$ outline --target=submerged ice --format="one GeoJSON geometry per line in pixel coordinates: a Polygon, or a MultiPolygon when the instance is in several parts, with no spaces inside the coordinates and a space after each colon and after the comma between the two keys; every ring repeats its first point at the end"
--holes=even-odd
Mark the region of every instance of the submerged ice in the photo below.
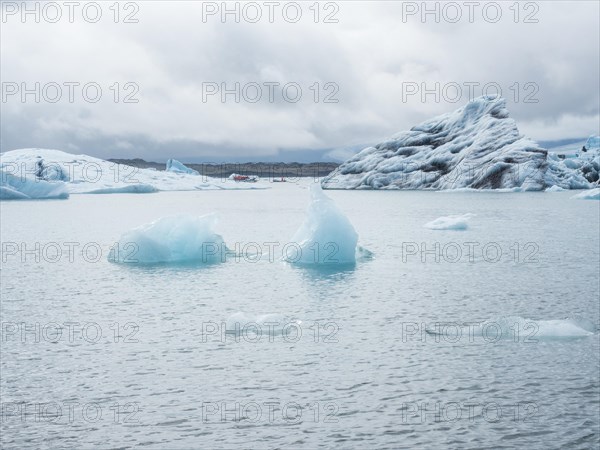
{"type": "Polygon", "coordinates": [[[183,263],[190,262],[207,264],[221,262],[227,249],[222,237],[214,232],[217,217],[213,214],[201,216],[181,215],[164,217],[126,232],[111,249],[108,258],[112,262],[130,264],[183,263]]]}
{"type": "Polygon", "coordinates": [[[462,215],[458,215],[446,216],[438,218],[432,221],[425,224],[424,227],[434,230],[466,230],[468,227],[468,221],[475,215],[469,213],[462,215]]]}
{"type": "Polygon", "coordinates": [[[350,221],[337,206],[333,200],[326,196],[318,184],[313,184],[310,189],[311,195],[311,200],[305,220],[291,240],[297,245],[298,250],[296,254],[287,256],[288,262],[307,265],[343,265],[356,263],[357,257],[368,252],[357,245],[358,235],[350,221]]]}
{"type": "Polygon", "coordinates": [[[239,335],[255,335],[259,337],[263,335],[277,336],[292,333],[298,333],[298,326],[302,321],[289,318],[282,314],[276,313],[257,315],[249,315],[241,311],[238,311],[227,318],[225,325],[226,332],[230,334],[239,335]]]}
{"type": "Polygon", "coordinates": [[[461,325],[456,323],[437,323],[427,328],[427,333],[434,335],[442,335],[447,336],[449,342],[456,342],[462,338],[482,338],[489,342],[493,342],[501,340],[512,340],[518,342],[533,342],[539,339],[577,338],[592,336],[597,332],[597,327],[591,320],[578,316],[564,319],[534,320],[516,316],[506,316],[475,323],[461,325]]]}

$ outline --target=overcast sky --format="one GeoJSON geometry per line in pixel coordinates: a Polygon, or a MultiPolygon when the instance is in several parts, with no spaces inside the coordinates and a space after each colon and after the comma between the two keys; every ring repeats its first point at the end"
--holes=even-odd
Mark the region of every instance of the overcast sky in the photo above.
{"type": "Polygon", "coordinates": [[[187,161],[318,160],[345,157],[352,151],[374,143],[431,117],[464,106],[471,94],[480,96],[486,83],[491,95],[499,87],[522,133],[541,141],[584,137],[599,133],[600,1],[522,2],[516,9],[511,2],[481,2],[471,7],[464,2],[428,4],[428,8],[440,10],[422,17],[422,2],[321,2],[316,9],[311,2],[296,4],[228,3],[228,9],[239,8],[239,24],[234,13],[221,17],[222,2],[124,2],[111,10],[111,2],[99,2],[102,15],[94,24],[99,9],[85,1],[71,7],[59,1],[50,6],[29,1],[27,9],[41,8],[39,17],[15,9],[21,2],[3,2],[2,6],[1,51],[2,104],[1,119],[1,151],[27,147],[53,148],[102,157],[140,157],[158,162],[173,157],[187,161]],[[221,98],[223,87],[232,92],[221,98]],[[423,88],[432,91],[423,99],[423,88]],[[23,88],[32,92],[22,97],[23,88]],[[96,103],[98,86],[102,93],[96,103]]]}

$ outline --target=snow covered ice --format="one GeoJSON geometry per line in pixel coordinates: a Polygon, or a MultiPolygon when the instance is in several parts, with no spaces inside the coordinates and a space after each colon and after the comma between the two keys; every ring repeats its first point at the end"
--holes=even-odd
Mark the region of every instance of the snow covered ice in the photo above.
{"type": "Polygon", "coordinates": [[[37,179],[33,177],[17,176],[0,169],[0,200],[7,200],[45,199],[65,199],[69,197],[67,186],[63,181],[48,181],[37,179]]]}
{"type": "Polygon", "coordinates": [[[554,184],[566,189],[587,189],[597,185],[600,169],[600,156],[568,161],[563,161],[555,155],[549,156],[547,151],[531,140],[521,135],[514,120],[510,118],[504,99],[491,96],[484,96],[475,99],[460,109],[428,120],[373,147],[368,147],[344,163],[323,180],[322,184],[325,189],[455,189],[460,188],[542,190],[554,184]]]}
{"type": "Polygon", "coordinates": [[[434,230],[466,230],[468,227],[468,222],[474,215],[470,213],[462,215],[458,215],[446,216],[438,218],[432,221],[425,224],[424,227],[434,230]]]}
{"type": "Polygon", "coordinates": [[[228,180],[201,176],[177,161],[171,160],[171,171],[159,171],[148,169],[143,169],[116,163],[85,155],[76,155],[57,150],[31,148],[10,151],[0,154],[0,168],[6,173],[19,178],[26,177],[32,180],[64,182],[67,193],[74,194],[145,193],[161,191],[179,191],[233,189],[266,189],[266,185],[259,183],[237,183],[228,180]],[[187,172],[181,168],[192,172],[187,172]]]}
{"type": "Polygon", "coordinates": [[[357,245],[358,235],[348,218],[342,213],[333,200],[326,196],[318,184],[313,184],[310,189],[311,195],[311,201],[304,221],[292,239],[300,248],[296,255],[291,251],[287,258],[288,262],[306,265],[348,265],[355,264],[358,257],[369,253],[357,245]]]}
{"type": "Polygon", "coordinates": [[[222,262],[227,251],[223,238],[214,231],[217,219],[214,214],[201,216],[181,215],[164,217],[126,232],[111,249],[107,259],[112,262],[130,264],[185,263],[190,262],[208,264],[222,262]]]}

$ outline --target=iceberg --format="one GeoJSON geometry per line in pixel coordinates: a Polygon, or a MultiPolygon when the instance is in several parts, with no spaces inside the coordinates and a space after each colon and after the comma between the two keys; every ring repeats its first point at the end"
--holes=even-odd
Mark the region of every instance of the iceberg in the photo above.
{"type": "Polygon", "coordinates": [[[549,159],[548,152],[533,141],[521,135],[514,120],[510,118],[504,99],[493,96],[483,96],[470,101],[467,105],[453,112],[430,119],[375,146],[366,148],[344,163],[321,181],[324,189],[431,189],[440,190],[460,188],[542,190],[549,186],[557,185],[566,189],[576,189],[589,188],[598,183],[598,170],[600,166],[600,159],[583,162],[576,162],[574,167],[570,167],[557,157],[549,159]]]}
{"type": "Polygon", "coordinates": [[[164,217],[126,232],[111,249],[108,256],[109,262],[128,264],[187,263],[191,262],[195,263],[210,264],[224,261],[227,250],[222,237],[213,231],[217,220],[214,214],[201,216],[181,215],[164,217]]]}
{"type": "Polygon", "coordinates": [[[468,227],[468,222],[475,214],[468,213],[463,215],[458,215],[446,216],[438,218],[433,221],[426,223],[424,227],[434,230],[466,230],[468,227]]]}
{"type": "Polygon", "coordinates": [[[199,175],[199,172],[190,168],[189,168],[182,163],[177,160],[173,159],[169,159],[166,164],[166,171],[169,172],[188,174],[195,175],[199,175]]]}
{"type": "Polygon", "coordinates": [[[307,212],[306,218],[292,239],[297,251],[289,251],[285,258],[288,262],[305,265],[351,265],[356,263],[357,257],[369,252],[357,245],[358,235],[348,218],[341,212],[333,200],[326,196],[318,184],[312,184],[310,190],[312,199],[307,212]]]}
{"type": "Polygon", "coordinates": [[[38,199],[65,199],[69,197],[69,193],[67,189],[67,185],[61,181],[47,181],[24,176],[15,176],[0,169],[0,200],[15,200],[38,199]]]}
{"type": "Polygon", "coordinates": [[[588,191],[585,191],[575,195],[571,198],[577,199],[592,200],[600,200],[600,188],[596,188],[588,191]]]}
{"type": "Polygon", "coordinates": [[[588,139],[583,147],[582,151],[596,153],[600,153],[600,136],[596,136],[592,135],[588,139]]]}
{"type": "MultiPolygon", "coordinates": [[[[160,191],[175,191],[249,189],[265,189],[269,187],[261,183],[237,183],[219,178],[199,177],[196,171],[189,172],[160,171],[139,168],[104,160],[86,155],[76,155],[57,150],[32,148],[9,151],[0,154],[0,169],[9,174],[19,178],[26,177],[39,180],[65,182],[68,194],[83,194],[144,193],[160,191]]],[[[171,163],[172,168],[178,165],[171,163]]]]}

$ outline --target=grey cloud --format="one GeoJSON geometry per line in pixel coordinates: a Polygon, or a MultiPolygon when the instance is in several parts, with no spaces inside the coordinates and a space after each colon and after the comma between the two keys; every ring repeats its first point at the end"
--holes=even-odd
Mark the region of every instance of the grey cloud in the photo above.
{"type": "Polygon", "coordinates": [[[339,24],[315,24],[310,20],[294,24],[279,21],[273,24],[202,22],[198,3],[140,2],[139,24],[3,24],[1,34],[2,81],[97,80],[106,90],[113,82],[138,81],[140,104],[124,105],[105,99],[98,103],[21,104],[12,99],[2,104],[1,151],[24,147],[51,147],[109,157],[141,157],[160,161],[172,156],[192,161],[207,158],[250,160],[277,158],[312,157],[318,160],[325,155],[339,155],[362,144],[376,142],[436,114],[453,110],[467,102],[466,92],[458,102],[422,103],[418,95],[403,103],[400,89],[403,82],[447,83],[498,82],[522,131],[539,140],[574,138],[598,132],[600,59],[599,7],[598,2],[540,3],[539,24],[516,24],[508,20],[493,24],[480,20],[475,23],[422,23],[413,19],[402,23],[400,2],[340,2],[339,24]],[[208,81],[227,84],[272,81],[301,83],[305,97],[298,103],[285,102],[278,94],[274,102],[238,103],[202,102],[202,83],[208,81]],[[314,82],[334,81],[339,86],[338,103],[313,102],[309,88],[314,82]],[[524,103],[526,81],[537,84],[536,103],[524,103]],[[510,88],[520,82],[518,102],[510,88]]]}

